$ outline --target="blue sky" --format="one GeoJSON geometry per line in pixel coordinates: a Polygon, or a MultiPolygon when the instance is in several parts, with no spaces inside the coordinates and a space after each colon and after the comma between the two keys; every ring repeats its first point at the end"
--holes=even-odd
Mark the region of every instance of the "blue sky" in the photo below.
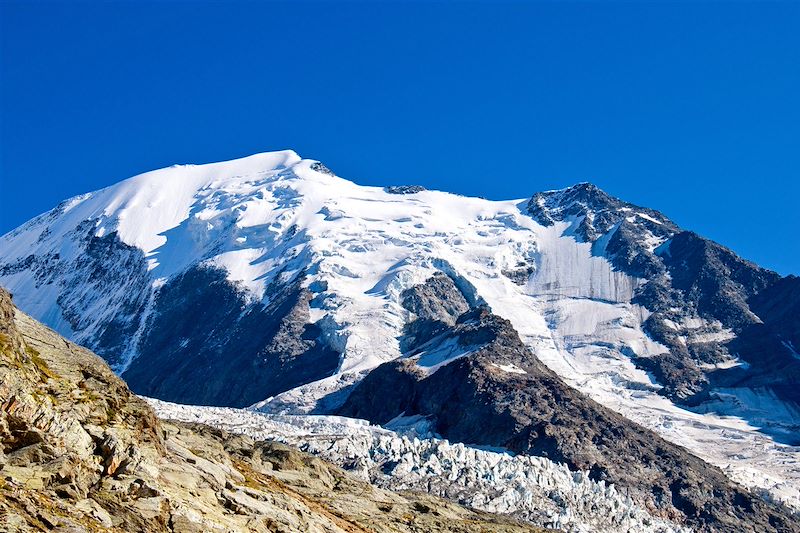
{"type": "Polygon", "coordinates": [[[159,3],[1,3],[2,60],[0,74],[0,232],[7,231],[70,196],[105,186],[140,172],[177,163],[216,161],[274,149],[293,148],[305,157],[319,159],[344,177],[369,185],[412,183],[487,198],[521,197],[587,180],[626,200],[659,209],[683,226],[727,245],[745,257],[783,273],[800,273],[800,3],[603,3],[419,3],[260,3],[171,2],[159,3]]]}

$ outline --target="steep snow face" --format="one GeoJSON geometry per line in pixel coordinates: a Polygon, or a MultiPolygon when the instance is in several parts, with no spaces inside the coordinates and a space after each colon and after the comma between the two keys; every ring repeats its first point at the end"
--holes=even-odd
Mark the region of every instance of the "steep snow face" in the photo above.
{"type": "Polygon", "coordinates": [[[691,530],[651,515],[611,485],[590,480],[587,472],[578,472],[544,458],[512,455],[501,450],[485,450],[441,440],[428,432],[424,420],[412,419],[398,420],[391,424],[397,432],[370,425],[364,420],[327,416],[268,415],[245,410],[188,406],[148,400],[161,418],[202,423],[262,440],[277,440],[297,447],[339,465],[376,485],[390,489],[424,491],[450,499],[479,510],[512,515],[540,526],[571,532],[605,531],[610,532],[687,532],[691,530]]]}
{"type": "MultiPolygon", "coordinates": [[[[104,354],[120,373],[137,357],[141,338],[161,286],[195,265],[217,266],[254,304],[269,303],[272,287],[299,279],[311,294],[309,319],[317,325],[326,344],[341,354],[333,375],[268,398],[255,407],[273,413],[304,413],[330,410],[343,400],[349,386],[378,364],[403,356],[400,340],[410,315],[402,306],[401,293],[440,271],[452,278],[471,304],[485,303],[498,315],[509,320],[535,354],[568,383],[637,422],[707,458],[750,486],[762,487],[779,500],[798,492],[800,466],[789,458],[793,449],[779,445],[739,418],[697,414],[679,408],[657,393],[660,386],[630,360],[662,354],[667,348],[650,340],[641,327],[649,312],[630,301],[634,293],[647,280],[618,271],[608,259],[614,232],[646,227],[645,249],[655,252],[672,229],[661,215],[605,200],[604,213],[617,213],[612,219],[594,214],[579,199],[596,196],[579,188],[542,194],[539,209],[566,204],[557,216],[538,222],[530,215],[530,202],[484,200],[416,188],[388,189],[360,186],[335,176],[323,166],[285,150],[222,163],[176,166],[137,176],[105,189],[69,200],[0,238],[0,284],[11,290],[18,307],[76,341],[104,354]],[[589,244],[580,235],[605,233],[606,237],[589,244]]],[[[432,372],[465,352],[455,350],[421,356],[421,365],[432,372]]]]}

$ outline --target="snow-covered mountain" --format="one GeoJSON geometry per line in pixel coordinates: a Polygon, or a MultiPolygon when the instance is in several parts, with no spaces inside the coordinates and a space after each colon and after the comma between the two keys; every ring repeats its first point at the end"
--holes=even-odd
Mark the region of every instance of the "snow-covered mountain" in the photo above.
{"type": "MultiPolygon", "coordinates": [[[[273,413],[344,413],[384,422],[402,414],[436,417],[439,433],[453,440],[506,447],[526,453],[547,453],[580,469],[579,448],[543,447],[541,435],[558,426],[563,438],[581,438],[580,417],[590,417],[603,444],[596,450],[594,480],[635,483],[616,473],[618,446],[608,427],[622,427],[616,436],[636,432],[622,416],[687,449],[725,470],[730,478],[800,508],[800,461],[796,446],[800,441],[800,278],[781,276],[742,260],[727,249],[680,228],[658,212],[623,202],[587,183],[511,201],[492,201],[409,187],[363,187],[336,176],[323,165],[284,150],[221,163],[176,166],[139,175],[102,190],[73,198],[2,237],[0,244],[0,283],[11,291],[19,308],[105,357],[138,393],[180,403],[258,408],[273,413]],[[554,393],[538,405],[554,407],[545,420],[525,410],[535,397],[510,406],[512,434],[497,426],[483,436],[467,434],[444,405],[489,383],[499,392],[488,400],[499,409],[512,390],[541,386],[554,393]],[[473,384],[441,397],[447,381],[473,384]],[[561,404],[576,407],[568,417],[557,410],[561,404]]],[[[653,499],[656,508],[672,508],[676,490],[663,478],[674,498],[653,499]]],[[[474,408],[469,423],[481,425],[490,415],[474,408]]],[[[636,459],[659,461],[655,448],[636,459]]]]}

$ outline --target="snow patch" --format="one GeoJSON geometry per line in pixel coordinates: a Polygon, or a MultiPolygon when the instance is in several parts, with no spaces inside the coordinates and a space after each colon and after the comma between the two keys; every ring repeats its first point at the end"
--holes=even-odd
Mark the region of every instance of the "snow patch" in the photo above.
{"type": "Polygon", "coordinates": [[[498,364],[492,363],[492,367],[493,366],[505,372],[517,374],[527,374],[526,371],[513,364],[498,364]]]}

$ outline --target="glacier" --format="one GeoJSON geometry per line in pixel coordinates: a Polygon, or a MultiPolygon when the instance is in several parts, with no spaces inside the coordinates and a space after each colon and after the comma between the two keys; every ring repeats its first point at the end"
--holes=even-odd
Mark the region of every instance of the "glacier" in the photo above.
{"type": "Polygon", "coordinates": [[[423,420],[400,420],[393,424],[394,431],[371,425],[366,421],[344,417],[309,415],[272,415],[240,409],[179,405],[147,398],[159,417],[188,423],[201,423],[261,440],[277,440],[327,460],[378,486],[393,490],[418,490],[441,496],[479,510],[510,515],[537,525],[572,533],[603,531],[611,533],[687,533],[691,530],[650,514],[613,486],[591,480],[587,472],[578,472],[544,458],[520,455],[516,456],[503,451],[482,449],[449,442],[433,436],[423,420]]]}

